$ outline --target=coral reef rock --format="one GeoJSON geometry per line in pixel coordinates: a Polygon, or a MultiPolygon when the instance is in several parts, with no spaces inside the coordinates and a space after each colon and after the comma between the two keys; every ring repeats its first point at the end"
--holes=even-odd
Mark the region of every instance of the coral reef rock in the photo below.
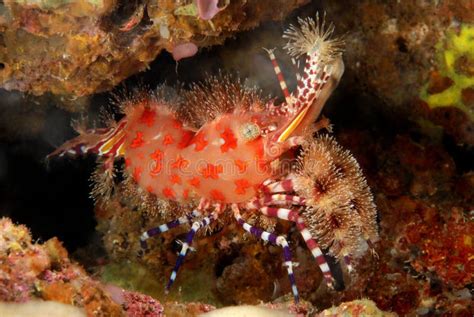
{"type": "Polygon", "coordinates": [[[0,86],[9,90],[15,89],[38,95],[48,92],[64,95],[82,96],[110,89],[129,76],[146,69],[151,61],[164,49],[172,53],[175,59],[192,56],[198,48],[221,43],[236,32],[250,29],[256,26],[262,21],[272,19],[281,19],[295,8],[307,2],[303,0],[257,0],[219,1],[220,7],[215,7],[218,1],[173,1],[167,0],[133,1],[103,0],[53,1],[8,0],[0,2],[0,86]],[[279,10],[267,10],[272,6],[279,10]]]}
{"type": "MultiPolygon", "coordinates": [[[[156,300],[146,295],[106,286],[88,276],[83,268],[69,260],[67,252],[56,238],[49,240],[43,244],[32,243],[30,234],[26,227],[14,225],[8,218],[1,218],[0,223],[0,302],[30,303],[34,300],[52,301],[75,306],[81,309],[77,312],[70,306],[55,305],[48,302],[33,302],[39,311],[34,316],[46,316],[46,311],[51,311],[51,315],[55,311],[63,312],[62,316],[74,316],[84,311],[87,316],[122,316],[135,317],[144,316],[157,317],[162,316],[163,308],[156,300]]],[[[0,307],[0,312],[5,312],[6,317],[11,310],[28,313],[32,309],[27,305],[13,306],[3,303],[0,307]]]]}
{"type": "Polygon", "coordinates": [[[472,219],[472,172],[462,172],[451,155],[438,143],[425,136],[419,135],[416,141],[407,133],[388,138],[384,137],[374,138],[365,132],[359,133],[349,130],[338,136],[342,144],[353,150],[355,155],[369,173],[368,178],[372,189],[377,193],[376,200],[380,217],[380,239],[375,249],[377,253],[376,261],[364,259],[358,263],[360,275],[356,282],[348,285],[345,291],[339,294],[341,300],[348,301],[360,298],[361,294],[375,302],[380,309],[394,312],[403,316],[435,315],[472,316],[473,312],[471,288],[473,279],[472,238],[474,234],[474,223],[472,219]],[[360,144],[369,144],[369,139],[372,145],[364,147],[360,144]]]}
{"type": "Polygon", "coordinates": [[[393,1],[389,3],[384,1],[365,0],[349,3],[342,1],[332,1],[325,4],[328,15],[342,33],[346,32],[346,44],[345,63],[352,74],[352,80],[346,80],[385,101],[388,106],[404,110],[416,120],[423,118],[441,126],[460,143],[474,144],[474,54],[472,48],[474,44],[474,3],[468,0],[460,1],[393,1]]]}

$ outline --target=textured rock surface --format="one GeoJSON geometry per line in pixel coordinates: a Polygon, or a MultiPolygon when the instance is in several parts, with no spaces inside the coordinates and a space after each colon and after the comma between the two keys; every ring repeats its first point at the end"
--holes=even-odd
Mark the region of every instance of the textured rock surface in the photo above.
{"type": "Polygon", "coordinates": [[[43,244],[36,244],[32,243],[30,234],[25,226],[15,226],[8,218],[1,218],[0,226],[0,301],[13,302],[24,302],[34,299],[39,299],[71,304],[84,309],[88,315],[96,314],[100,316],[122,316],[122,308],[114,302],[100,284],[89,277],[83,268],[69,260],[67,252],[57,239],[52,239],[43,244]]]}
{"type": "Polygon", "coordinates": [[[279,1],[262,0],[224,2],[221,10],[211,20],[202,20],[193,1],[156,0],[150,1],[124,1],[112,0],[90,1],[22,1],[10,0],[0,3],[0,86],[9,90],[15,89],[39,95],[48,92],[64,95],[82,96],[110,89],[129,76],[146,69],[150,63],[164,49],[172,53],[179,44],[193,43],[199,47],[203,47],[223,43],[224,39],[238,32],[256,27],[262,21],[272,19],[281,19],[292,10],[306,2],[305,0],[279,1]],[[278,7],[280,10],[267,10],[268,7],[278,7]]]}
{"type": "Polygon", "coordinates": [[[380,241],[376,249],[377,257],[371,260],[365,258],[357,268],[361,274],[357,282],[346,285],[346,290],[340,294],[340,298],[345,301],[360,298],[360,293],[374,301],[380,309],[396,312],[400,315],[423,315],[452,314],[458,316],[470,316],[474,310],[469,289],[472,282],[473,263],[472,254],[472,237],[474,233],[474,224],[472,220],[472,172],[461,172],[462,160],[454,157],[444,149],[442,145],[412,129],[389,138],[385,137],[374,138],[370,133],[347,130],[339,134],[339,140],[354,151],[355,156],[366,168],[370,185],[375,194],[380,218],[380,241]],[[417,135],[417,142],[410,136],[410,132],[417,135]]]}
{"type": "Polygon", "coordinates": [[[474,144],[474,106],[472,92],[474,85],[474,54],[472,48],[474,44],[473,30],[474,26],[474,5],[472,1],[395,1],[391,2],[372,0],[354,2],[334,1],[324,3],[331,21],[335,23],[338,31],[342,33],[346,32],[346,49],[345,54],[346,66],[350,71],[352,79],[346,78],[352,86],[360,88],[371,95],[375,95],[384,101],[388,107],[404,111],[418,121],[423,118],[441,126],[460,143],[474,144]]]}

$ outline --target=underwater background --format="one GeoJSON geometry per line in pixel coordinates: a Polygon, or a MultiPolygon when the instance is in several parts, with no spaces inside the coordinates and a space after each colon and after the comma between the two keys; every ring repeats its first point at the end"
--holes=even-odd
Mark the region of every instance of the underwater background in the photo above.
{"type": "MultiPolygon", "coordinates": [[[[0,316],[16,316],[32,302],[36,316],[41,316],[39,300],[67,304],[48,308],[63,316],[196,316],[228,305],[259,305],[254,314],[365,316],[472,316],[474,209],[474,5],[473,1],[308,1],[302,0],[140,1],[99,0],[95,1],[7,0],[0,2],[0,214],[0,284],[0,316]],[[235,224],[222,227],[213,234],[197,236],[170,294],[164,295],[164,288],[189,228],[176,228],[150,241],[147,254],[140,253],[140,233],[163,222],[158,214],[131,207],[120,184],[109,201],[96,204],[90,196],[92,174],[97,165],[94,156],[46,159],[47,155],[77,134],[70,123],[78,120],[90,127],[101,126],[104,109],[116,119],[121,116],[110,100],[137,89],[153,89],[159,85],[187,87],[212,75],[229,72],[247,84],[262,89],[262,94],[284,100],[271,62],[263,48],[273,48],[290,90],[297,86],[291,59],[285,54],[283,32],[299,18],[315,17],[317,12],[335,26],[335,34],[343,38],[345,74],[321,113],[332,123],[332,135],[358,162],[374,197],[380,239],[374,245],[375,252],[366,254],[355,263],[352,274],[331,256],[326,257],[339,286],[333,291],[324,285],[323,276],[300,237],[287,221],[274,222],[273,226],[286,234],[298,266],[294,270],[302,301],[299,305],[294,304],[280,249],[248,236],[235,224]]],[[[223,312],[219,315],[233,315],[243,312],[223,312]]]]}

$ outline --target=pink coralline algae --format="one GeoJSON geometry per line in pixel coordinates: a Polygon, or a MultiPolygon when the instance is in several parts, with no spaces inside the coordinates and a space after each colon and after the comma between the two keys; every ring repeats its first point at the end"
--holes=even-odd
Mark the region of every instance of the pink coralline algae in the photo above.
{"type": "Polygon", "coordinates": [[[218,5],[219,1],[217,0],[197,0],[196,3],[198,11],[199,17],[204,20],[209,20],[213,18],[216,14],[220,12],[223,8],[219,8],[218,5]]]}
{"type": "Polygon", "coordinates": [[[26,227],[14,225],[10,219],[3,217],[0,221],[0,301],[9,302],[24,302],[35,299],[60,302],[66,304],[72,304],[85,310],[87,316],[124,316],[124,310],[121,306],[113,301],[100,283],[89,277],[83,268],[69,260],[67,252],[56,238],[51,239],[43,244],[32,243],[30,233],[26,227]]]}
{"type": "Polygon", "coordinates": [[[124,292],[124,301],[125,299],[124,308],[127,313],[127,317],[140,317],[144,316],[149,317],[159,317],[164,316],[163,310],[163,306],[157,301],[151,297],[140,293],[134,292],[124,292]]]}
{"type": "Polygon", "coordinates": [[[190,57],[194,56],[197,52],[198,51],[198,47],[193,43],[189,42],[190,43],[185,43],[176,45],[173,49],[172,54],[174,60],[177,61],[181,60],[181,59],[190,57]]]}

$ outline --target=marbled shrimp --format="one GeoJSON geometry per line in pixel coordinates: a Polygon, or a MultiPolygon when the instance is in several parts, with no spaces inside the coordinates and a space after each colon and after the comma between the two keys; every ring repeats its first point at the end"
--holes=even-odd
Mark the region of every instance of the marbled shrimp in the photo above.
{"type": "Polygon", "coordinates": [[[114,183],[114,160],[124,158],[124,176],[131,178],[136,185],[152,196],[195,207],[182,214],[176,215],[176,219],[144,232],[140,238],[142,247],[146,249],[146,241],[151,237],[180,225],[190,224],[191,228],[183,244],[167,286],[171,286],[197,231],[207,226],[225,213],[231,213],[239,225],[251,235],[281,247],[295,302],[299,299],[290,246],[284,236],[248,224],[242,215],[250,212],[294,222],[321,270],[328,286],[333,286],[334,280],[321,249],[327,249],[329,254],[344,261],[350,271],[353,260],[361,257],[371,242],[377,240],[376,211],[370,191],[358,165],[348,151],[342,149],[333,138],[320,135],[319,129],[327,126],[327,119],[317,120],[326,101],[339,82],[344,69],[342,58],[342,40],[332,38],[333,26],[325,27],[324,21],[299,19],[299,27],[291,26],[284,35],[288,40],[286,47],[293,60],[300,58],[304,65],[303,73],[297,73],[297,87],[291,93],[284,79],[275,57],[274,50],[267,50],[285,99],[279,105],[273,100],[263,100],[254,89],[245,88],[230,77],[213,78],[182,93],[179,99],[164,99],[161,93],[143,92],[120,101],[124,116],[120,121],[102,129],[77,131],[81,134],[58,149],[49,156],[75,155],[93,153],[101,157],[102,166],[96,174],[99,181],[94,190],[95,195],[108,195],[114,183]],[[283,168],[283,153],[298,146],[302,148],[298,157],[290,159],[292,168],[283,168]]]}

